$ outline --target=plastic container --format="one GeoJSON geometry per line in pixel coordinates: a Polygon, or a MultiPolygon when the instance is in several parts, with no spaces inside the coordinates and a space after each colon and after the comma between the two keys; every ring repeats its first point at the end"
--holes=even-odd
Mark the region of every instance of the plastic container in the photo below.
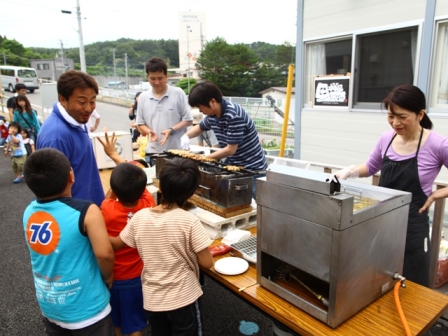
{"type": "Polygon", "coordinates": [[[259,331],[259,327],[256,323],[252,322],[247,322],[244,320],[241,321],[238,329],[241,335],[257,335],[259,331]]]}

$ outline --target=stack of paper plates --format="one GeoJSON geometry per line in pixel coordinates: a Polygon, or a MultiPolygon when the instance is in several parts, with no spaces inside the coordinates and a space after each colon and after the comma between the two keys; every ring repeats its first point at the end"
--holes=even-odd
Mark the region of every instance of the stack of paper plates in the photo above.
{"type": "Polygon", "coordinates": [[[217,272],[226,275],[236,275],[244,273],[248,269],[249,265],[249,263],[245,260],[241,258],[235,257],[228,257],[220,259],[215,263],[214,267],[217,272]]]}

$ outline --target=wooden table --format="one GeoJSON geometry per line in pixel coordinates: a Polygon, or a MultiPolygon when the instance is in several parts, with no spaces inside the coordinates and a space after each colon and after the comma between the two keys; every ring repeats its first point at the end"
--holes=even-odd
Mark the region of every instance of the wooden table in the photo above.
{"type": "MultiPolygon", "coordinates": [[[[335,329],[330,327],[266,289],[257,284],[256,273],[256,268],[252,263],[247,271],[240,275],[228,276],[217,273],[214,269],[202,269],[206,274],[222,285],[294,331],[302,335],[339,335],[343,336],[352,335],[404,335],[405,332],[396,308],[392,290],[375,301],[335,329]],[[243,290],[238,290],[247,286],[251,286],[243,290]]],[[[448,296],[406,280],[406,288],[400,288],[399,294],[402,308],[408,322],[412,335],[422,335],[432,326],[448,307],[448,296]]],[[[230,253],[215,257],[215,261],[221,258],[230,256],[230,253]]],[[[213,245],[219,244],[221,240],[216,240],[213,245]]],[[[250,230],[255,233],[256,228],[250,230]]]]}

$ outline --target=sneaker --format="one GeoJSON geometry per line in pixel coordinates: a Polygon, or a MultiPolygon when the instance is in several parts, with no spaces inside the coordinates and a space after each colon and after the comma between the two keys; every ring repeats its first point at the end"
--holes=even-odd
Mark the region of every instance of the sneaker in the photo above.
{"type": "Polygon", "coordinates": [[[14,178],[13,183],[20,183],[24,181],[23,178],[19,177],[15,179],[14,178]]]}

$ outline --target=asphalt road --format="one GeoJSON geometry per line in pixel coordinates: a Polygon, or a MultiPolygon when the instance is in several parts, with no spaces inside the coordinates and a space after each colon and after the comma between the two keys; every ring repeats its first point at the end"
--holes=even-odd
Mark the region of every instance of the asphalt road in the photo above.
{"type": "MultiPolygon", "coordinates": [[[[99,113],[101,117],[100,124],[98,130],[102,130],[106,125],[110,131],[125,131],[129,130],[130,121],[128,117],[128,109],[125,107],[107,103],[97,102],[96,108],[99,113]]],[[[41,116],[45,117],[48,112],[42,108],[42,100],[40,90],[38,90],[33,93],[28,93],[27,96],[31,103],[33,108],[41,116]]],[[[12,95],[9,91],[4,93],[8,96],[12,95]]]]}

